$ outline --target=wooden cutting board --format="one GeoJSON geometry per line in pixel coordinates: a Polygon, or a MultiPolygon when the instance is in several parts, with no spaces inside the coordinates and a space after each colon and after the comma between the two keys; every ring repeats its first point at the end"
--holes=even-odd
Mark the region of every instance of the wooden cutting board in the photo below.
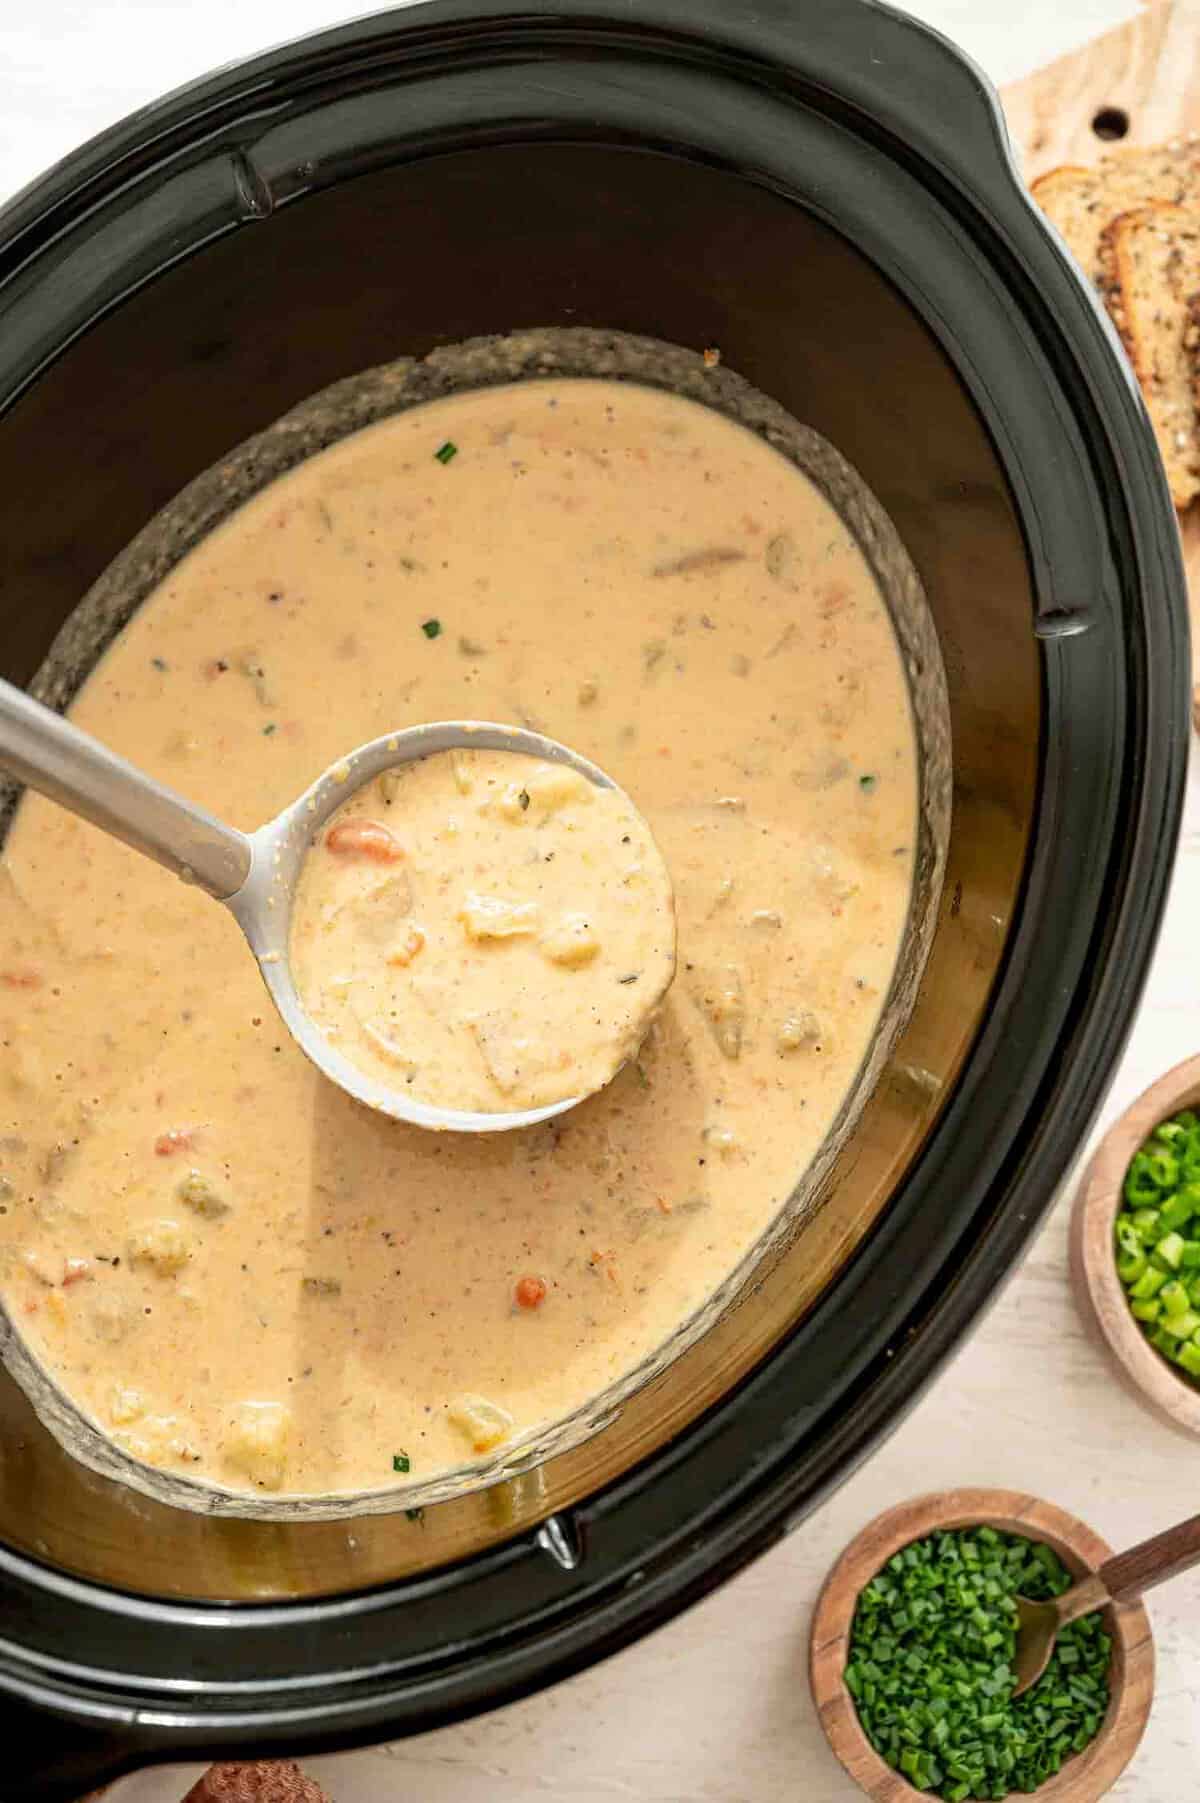
{"type": "MultiPolygon", "coordinates": [[[[1155,145],[1190,132],[1200,132],[1200,0],[1160,0],[1126,24],[1001,91],[1010,131],[1028,181],[1062,163],[1091,164],[1117,143],[1155,145]]],[[[1189,587],[1193,646],[1194,718],[1200,730],[1200,506],[1197,502],[1180,520],[1189,587]]]]}

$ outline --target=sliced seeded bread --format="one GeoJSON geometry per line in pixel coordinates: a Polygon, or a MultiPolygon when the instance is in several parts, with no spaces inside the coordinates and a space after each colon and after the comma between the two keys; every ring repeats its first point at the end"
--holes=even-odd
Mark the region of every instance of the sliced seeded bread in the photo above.
{"type": "Polygon", "coordinates": [[[1200,204],[1200,141],[1191,135],[1155,149],[1132,148],[1115,151],[1092,167],[1062,165],[1034,181],[1030,191],[1067,242],[1077,261],[1094,281],[1100,280],[1100,241],[1104,229],[1118,214],[1159,202],[1200,204]]]}
{"type": "Polygon", "coordinates": [[[326,1793],[293,1762],[286,1760],[214,1765],[187,1795],[183,1803],[331,1803],[326,1793]]]}
{"type": "Polygon", "coordinates": [[[1190,301],[1200,288],[1200,208],[1160,202],[1120,214],[1103,229],[1097,251],[1101,289],[1143,391],[1176,507],[1182,509],[1200,492],[1200,437],[1198,433],[1195,373],[1186,343],[1190,301]]]}

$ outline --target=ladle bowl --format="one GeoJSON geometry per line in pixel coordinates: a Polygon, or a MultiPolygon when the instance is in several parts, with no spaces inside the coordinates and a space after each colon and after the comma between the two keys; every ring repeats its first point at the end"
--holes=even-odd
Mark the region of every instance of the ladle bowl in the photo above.
{"type": "Polygon", "coordinates": [[[487,722],[455,721],[424,724],[384,735],[358,747],[327,769],[300,797],[252,834],[244,834],[140,771],[61,716],[12,685],[0,681],[0,764],[18,779],[154,859],[229,908],[255,956],[265,984],[283,1022],[304,1053],[324,1075],[365,1106],[433,1131],[498,1132],[534,1126],[577,1105],[583,1094],[525,1110],[483,1111],[442,1108],[375,1079],[344,1056],[310,1017],[299,997],[290,962],[290,931],[297,883],[307,849],[330,816],[356,791],[384,771],[454,749],[508,751],[570,766],[601,789],[618,787],[604,771],[572,749],[530,729],[487,722]]]}

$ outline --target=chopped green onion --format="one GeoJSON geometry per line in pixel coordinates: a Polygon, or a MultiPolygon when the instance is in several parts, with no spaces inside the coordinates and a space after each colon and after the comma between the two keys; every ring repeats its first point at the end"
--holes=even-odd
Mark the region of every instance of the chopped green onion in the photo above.
{"type": "Polygon", "coordinates": [[[436,460],[445,466],[457,455],[458,447],[454,442],[447,440],[434,453],[436,460]]]}
{"type": "Polygon", "coordinates": [[[1160,1216],[1160,1228],[1164,1233],[1173,1231],[1183,1226],[1200,1208],[1200,1187],[1193,1183],[1187,1183],[1163,1206],[1160,1216]]]}
{"type": "Polygon", "coordinates": [[[1117,1274],[1126,1291],[1132,1314],[1151,1344],[1187,1378],[1200,1380],[1200,1117],[1190,1108],[1157,1125],[1130,1161],[1122,1189],[1123,1206],[1114,1219],[1113,1238],[1117,1274]]]}
{"type": "Polygon", "coordinates": [[[411,1471],[411,1462],[409,1456],[406,1452],[401,1451],[393,1454],[392,1464],[393,1472],[405,1474],[411,1471]]]}
{"type": "Polygon", "coordinates": [[[1165,1316],[1170,1317],[1181,1315],[1187,1311],[1189,1306],[1189,1296],[1184,1284],[1175,1279],[1163,1285],[1158,1298],[1165,1316]]]}
{"type": "Polygon", "coordinates": [[[427,639],[433,640],[439,636],[442,630],[441,623],[437,618],[428,618],[421,623],[421,629],[427,639]]]}
{"type": "Polygon", "coordinates": [[[1117,1267],[1122,1283],[1128,1287],[1138,1280],[1149,1266],[1145,1253],[1139,1250],[1135,1253],[1117,1257],[1117,1267]]]}

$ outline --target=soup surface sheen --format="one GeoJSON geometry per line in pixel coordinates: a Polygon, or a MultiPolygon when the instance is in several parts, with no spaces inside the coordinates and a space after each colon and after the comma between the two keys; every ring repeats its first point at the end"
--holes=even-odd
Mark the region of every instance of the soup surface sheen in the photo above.
{"type": "Polygon", "coordinates": [[[879,591],[853,539],[808,479],[763,441],[709,409],[646,386],[559,378],[466,393],[405,412],[345,440],[266,489],[187,555],[142,607],[78,696],[72,717],[133,760],[246,830],[263,823],[355,744],[421,721],[470,717],[530,724],[591,757],[638,801],[672,874],[678,923],[678,976],[636,1062],[571,1114],[520,1135],[433,1135],[363,1110],[317,1074],[279,1026],[235,922],[217,905],[37,796],[22,801],[0,865],[0,1281],[12,1319],[63,1390],[136,1459],[236,1490],[329,1494],[424,1480],[579,1407],[671,1337],[758,1239],[819,1146],[869,1044],[905,925],[916,823],[915,743],[900,657],[879,591]]]}
{"type": "Polygon", "coordinates": [[[293,972],[306,1012],[349,1061],[386,1086],[444,1108],[488,1113],[535,1108],[597,1091],[635,1053],[674,973],[674,908],[670,878],[647,824],[622,790],[596,786],[578,770],[514,752],[465,749],[441,753],[385,772],[342,805],[305,857],[296,894],[290,944],[293,972]]]}

